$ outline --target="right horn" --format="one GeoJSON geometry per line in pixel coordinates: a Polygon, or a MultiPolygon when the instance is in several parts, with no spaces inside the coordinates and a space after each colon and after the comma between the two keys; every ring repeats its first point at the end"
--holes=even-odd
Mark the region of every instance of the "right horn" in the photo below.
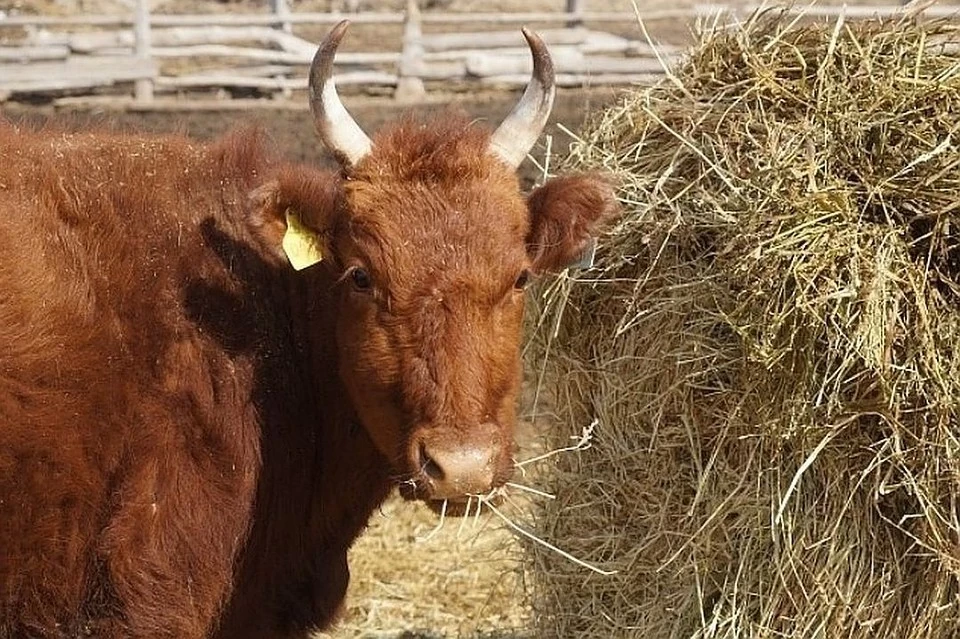
{"type": "Polygon", "coordinates": [[[555,80],[553,63],[546,46],[541,38],[533,31],[523,27],[522,32],[530,48],[533,59],[533,70],[531,78],[519,102],[495,131],[490,142],[489,151],[501,159],[510,167],[517,168],[533,147],[543,130],[550,115],[555,94],[555,80]]]}
{"type": "Polygon", "coordinates": [[[344,107],[337,93],[332,75],[334,58],[349,23],[344,19],[325,38],[318,49],[309,71],[309,99],[316,129],[327,148],[335,155],[342,165],[354,166],[371,150],[372,144],[369,138],[344,107]]]}

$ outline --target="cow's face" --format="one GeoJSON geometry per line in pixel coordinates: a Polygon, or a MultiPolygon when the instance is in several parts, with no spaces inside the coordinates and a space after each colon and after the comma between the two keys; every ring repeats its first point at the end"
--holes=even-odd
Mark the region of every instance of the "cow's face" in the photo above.
{"type": "Polygon", "coordinates": [[[524,288],[530,276],[531,262],[524,246],[529,223],[525,204],[508,167],[484,159],[482,141],[477,155],[462,147],[472,139],[464,129],[437,136],[441,126],[412,130],[393,129],[391,139],[379,136],[370,155],[358,164],[345,183],[344,220],[334,237],[333,251],[342,270],[340,293],[342,304],[337,333],[342,377],[361,419],[381,452],[392,462],[405,494],[437,499],[456,498],[472,493],[483,493],[506,480],[512,467],[511,452],[519,378],[519,354],[524,288]]]}
{"type": "MultiPolygon", "coordinates": [[[[501,486],[511,474],[516,403],[521,381],[520,348],[525,287],[536,273],[565,267],[583,251],[597,225],[614,211],[610,185],[596,177],[578,176],[553,180],[524,198],[513,171],[543,127],[552,97],[552,72],[542,42],[527,34],[538,63],[533,84],[516,110],[494,134],[451,114],[427,125],[407,120],[388,128],[371,142],[350,119],[349,125],[330,124],[330,112],[343,111],[323,68],[343,33],[339,27],[321,48],[311,79],[318,104],[313,105],[321,136],[342,161],[343,175],[332,191],[313,196],[327,203],[302,220],[322,242],[323,259],[338,275],[335,294],[338,304],[336,336],[342,380],[363,425],[391,468],[405,495],[433,501],[457,500],[501,486]]],[[[292,188],[301,198],[312,189],[292,188]]]]}
{"type": "Polygon", "coordinates": [[[332,238],[332,251],[341,272],[339,293],[342,303],[337,334],[343,379],[363,423],[406,487],[405,494],[444,499],[485,492],[503,483],[511,473],[515,408],[521,380],[519,351],[525,287],[536,273],[570,263],[583,249],[595,221],[612,207],[607,184],[590,178],[570,178],[545,185],[528,200],[522,197],[513,169],[487,151],[489,134],[460,119],[445,118],[441,125],[399,124],[375,139],[372,151],[351,170],[344,186],[341,220],[332,238]]]}

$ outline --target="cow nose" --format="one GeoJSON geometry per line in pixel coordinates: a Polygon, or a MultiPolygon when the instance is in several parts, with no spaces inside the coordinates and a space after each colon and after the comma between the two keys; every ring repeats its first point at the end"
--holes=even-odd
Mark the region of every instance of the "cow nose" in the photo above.
{"type": "Polygon", "coordinates": [[[418,451],[418,465],[421,483],[426,489],[427,497],[434,500],[455,499],[470,495],[487,493],[494,487],[500,447],[494,439],[463,441],[451,441],[438,437],[420,440],[418,451]]]}

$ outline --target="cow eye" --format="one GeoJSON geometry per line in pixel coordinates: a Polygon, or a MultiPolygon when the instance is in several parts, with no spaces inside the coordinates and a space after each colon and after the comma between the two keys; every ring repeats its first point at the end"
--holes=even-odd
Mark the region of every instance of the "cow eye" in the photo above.
{"type": "Polygon", "coordinates": [[[524,269],[520,274],[515,282],[514,287],[517,290],[522,290],[526,287],[529,282],[530,278],[530,270],[524,269]]]}
{"type": "Polygon", "coordinates": [[[368,272],[364,268],[356,267],[350,270],[350,278],[353,285],[356,290],[365,292],[370,290],[372,286],[372,281],[368,272]]]}

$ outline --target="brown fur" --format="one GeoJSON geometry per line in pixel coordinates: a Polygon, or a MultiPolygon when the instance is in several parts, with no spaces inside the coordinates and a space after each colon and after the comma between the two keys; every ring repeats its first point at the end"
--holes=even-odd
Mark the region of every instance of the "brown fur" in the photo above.
{"type": "Polygon", "coordinates": [[[20,130],[0,122],[0,501],[0,637],[301,637],[334,621],[347,585],[346,551],[393,485],[404,484],[410,497],[431,498],[416,464],[423,441],[452,446],[497,442],[496,485],[508,478],[519,380],[518,348],[524,296],[513,286],[523,269],[555,269],[575,258],[598,223],[614,211],[609,187],[600,179],[583,175],[547,183],[524,202],[514,175],[485,152],[490,134],[453,115],[427,126],[406,119],[374,138],[374,151],[346,176],[276,161],[256,131],[239,132],[209,145],[174,136],[20,130]],[[324,238],[325,261],[299,274],[289,269],[279,247],[289,206],[324,238]],[[358,265],[370,271],[374,292],[354,291],[348,275],[358,265]]]}

